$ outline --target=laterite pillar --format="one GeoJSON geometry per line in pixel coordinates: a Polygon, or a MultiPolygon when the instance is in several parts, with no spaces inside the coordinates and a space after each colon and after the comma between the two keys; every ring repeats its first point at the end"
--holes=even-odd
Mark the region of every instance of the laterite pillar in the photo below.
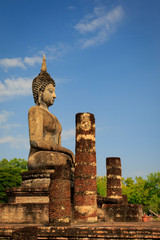
{"type": "Polygon", "coordinates": [[[70,175],[70,166],[69,164],[67,165],[63,165],[55,166],[55,172],[50,175],[51,180],[49,188],[49,219],[50,225],[58,226],[69,225],[71,221],[71,194],[70,175]]]}
{"type": "Polygon", "coordinates": [[[108,157],[110,158],[106,158],[107,177],[107,197],[110,198],[117,200],[122,200],[122,190],[121,173],[121,159],[117,157],[108,157]]]}
{"type": "Polygon", "coordinates": [[[75,178],[74,185],[75,183],[74,196],[74,218],[76,222],[93,222],[97,221],[97,196],[96,173],[96,161],[95,138],[95,119],[93,114],[89,113],[77,113],[76,116],[76,143],[75,166],[75,178]]]}

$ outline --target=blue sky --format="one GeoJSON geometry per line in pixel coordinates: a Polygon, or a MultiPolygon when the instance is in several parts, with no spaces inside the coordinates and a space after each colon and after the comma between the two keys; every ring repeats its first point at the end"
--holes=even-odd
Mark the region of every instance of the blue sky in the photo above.
{"type": "Polygon", "coordinates": [[[29,150],[28,115],[29,108],[34,105],[31,89],[32,79],[39,74],[43,55],[45,52],[48,72],[56,81],[56,93],[57,97],[54,104],[49,110],[60,120],[63,129],[62,136],[62,145],[75,152],[75,114],[79,112],[90,112],[95,115],[96,125],[97,172],[100,177],[106,174],[106,157],[120,157],[122,164],[122,173],[124,178],[139,176],[146,177],[148,173],[160,171],[160,37],[160,0],[153,0],[75,0],[48,0],[44,1],[38,0],[1,0],[0,15],[0,27],[1,31],[0,44],[0,158],[14,159],[14,157],[27,159],[29,150]]]}

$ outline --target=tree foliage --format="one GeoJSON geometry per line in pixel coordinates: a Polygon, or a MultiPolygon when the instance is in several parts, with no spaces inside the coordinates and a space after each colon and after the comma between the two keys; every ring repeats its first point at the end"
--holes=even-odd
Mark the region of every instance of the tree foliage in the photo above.
{"type": "Polygon", "coordinates": [[[152,173],[149,175],[148,175],[146,180],[141,177],[136,177],[134,181],[132,178],[123,179],[122,192],[123,194],[127,194],[128,200],[129,203],[138,204],[142,204],[145,212],[148,213],[149,211],[149,209],[157,213],[160,213],[160,172],[156,172],[158,173],[152,173]]]}
{"type": "Polygon", "coordinates": [[[106,194],[107,180],[106,176],[102,176],[104,177],[97,177],[97,192],[100,196],[104,196],[105,198],[106,194]]]}
{"type": "Polygon", "coordinates": [[[147,202],[148,190],[144,188],[146,181],[141,177],[136,177],[134,181],[132,178],[122,179],[122,193],[127,195],[128,201],[129,203],[134,204],[139,204],[145,206],[146,206],[147,202]]]}
{"type": "Polygon", "coordinates": [[[155,212],[159,212],[160,214],[160,172],[156,172],[158,173],[151,173],[151,174],[147,176],[147,180],[144,188],[148,191],[148,199],[147,197],[148,208],[155,212]]]}
{"type": "MultiPolygon", "coordinates": [[[[147,214],[148,213],[150,209],[156,213],[160,213],[160,172],[156,172],[158,173],[152,173],[146,177],[148,178],[146,179],[141,178],[143,177],[137,177],[134,179],[130,177],[126,178],[127,179],[122,178],[122,194],[126,194],[128,199],[129,204],[139,204],[143,205],[144,210],[147,214]]],[[[97,177],[97,192],[102,196],[106,196],[106,184],[107,180],[105,176],[103,177],[97,177]]]]}
{"type": "Polygon", "coordinates": [[[27,161],[23,160],[25,159],[19,159],[15,158],[9,161],[6,159],[1,160],[0,163],[0,202],[7,202],[7,196],[4,189],[14,187],[19,187],[22,181],[21,174],[22,172],[27,171],[27,161]]]}

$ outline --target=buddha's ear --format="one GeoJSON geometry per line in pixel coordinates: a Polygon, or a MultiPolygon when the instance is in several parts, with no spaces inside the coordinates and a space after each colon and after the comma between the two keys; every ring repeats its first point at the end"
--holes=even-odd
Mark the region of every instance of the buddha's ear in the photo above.
{"type": "Polygon", "coordinates": [[[38,98],[37,105],[39,106],[41,104],[42,96],[42,92],[41,87],[39,87],[38,92],[38,98]]]}

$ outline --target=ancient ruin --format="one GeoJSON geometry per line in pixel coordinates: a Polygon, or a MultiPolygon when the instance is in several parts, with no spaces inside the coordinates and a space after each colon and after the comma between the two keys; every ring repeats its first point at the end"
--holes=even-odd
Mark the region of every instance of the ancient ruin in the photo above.
{"type": "Polygon", "coordinates": [[[96,161],[95,138],[95,119],[93,114],[87,113],[78,113],[76,116],[76,147],[75,166],[74,189],[74,220],[77,222],[97,222],[97,194],[96,171],[96,161]]]}
{"type": "MultiPolygon", "coordinates": [[[[40,74],[33,80],[32,87],[34,100],[36,105],[30,108],[28,114],[29,127],[30,149],[28,160],[28,171],[22,173],[22,185],[18,188],[6,189],[10,201],[6,204],[0,204],[0,238],[5,237],[4,239],[62,239],[112,239],[130,239],[131,236],[135,236],[140,239],[144,237],[147,227],[142,228],[138,231],[136,226],[134,231],[124,228],[120,224],[112,226],[111,223],[130,222],[136,222],[140,223],[142,221],[143,209],[141,205],[128,204],[127,197],[122,195],[121,170],[121,161],[119,157],[106,158],[107,178],[107,197],[97,196],[96,168],[95,129],[95,118],[93,114],[89,113],[80,113],[76,114],[76,140],[75,155],[68,149],[61,146],[61,136],[62,128],[60,123],[56,117],[49,112],[48,108],[52,106],[56,97],[55,90],[55,82],[47,72],[46,61],[44,56],[40,74]],[[15,224],[13,228],[12,224],[15,224]]],[[[160,231],[157,231],[155,236],[160,237],[160,231]]],[[[153,229],[146,236],[150,237],[154,229],[153,229]]]]}

